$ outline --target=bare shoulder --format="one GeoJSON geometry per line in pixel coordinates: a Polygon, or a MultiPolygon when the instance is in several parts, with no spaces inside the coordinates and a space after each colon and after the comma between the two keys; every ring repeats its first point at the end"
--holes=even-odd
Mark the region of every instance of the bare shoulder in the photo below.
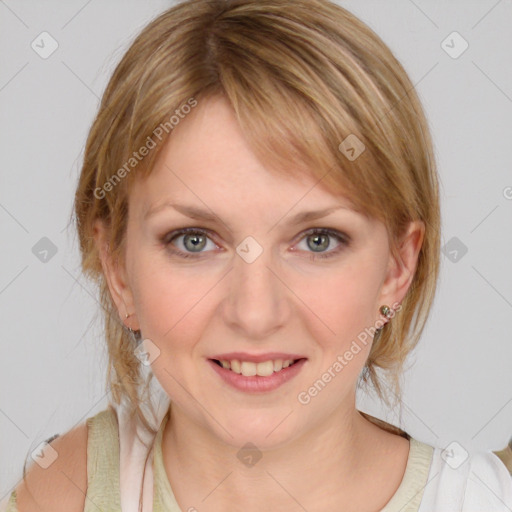
{"type": "Polygon", "coordinates": [[[20,483],[16,489],[17,497],[17,507],[20,512],[44,512],[49,511],[58,512],[62,511],[71,512],[84,510],[87,487],[87,445],[88,435],[87,424],[83,422],[69,431],[53,440],[44,452],[44,456],[49,462],[56,457],[54,461],[47,467],[43,468],[44,464],[31,463],[28,467],[25,480],[20,483]]]}

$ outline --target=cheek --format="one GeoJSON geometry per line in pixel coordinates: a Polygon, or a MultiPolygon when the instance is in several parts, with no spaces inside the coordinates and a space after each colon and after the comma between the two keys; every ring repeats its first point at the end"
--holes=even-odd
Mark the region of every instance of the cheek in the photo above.
{"type": "Polygon", "coordinates": [[[295,290],[300,290],[297,294],[301,297],[305,297],[304,304],[309,312],[310,324],[310,330],[315,338],[336,351],[344,349],[366,329],[374,325],[376,317],[376,302],[379,278],[375,266],[359,265],[337,271],[333,271],[314,282],[302,279],[296,283],[295,290]]]}
{"type": "Polygon", "coordinates": [[[139,260],[133,269],[136,278],[133,285],[134,295],[141,329],[144,336],[152,340],[163,350],[178,350],[194,344],[203,328],[202,321],[206,314],[204,308],[208,302],[207,297],[209,291],[215,284],[216,280],[206,274],[202,276],[198,274],[197,270],[189,269],[175,269],[171,270],[169,265],[152,256],[148,256],[139,260]]]}
{"type": "Polygon", "coordinates": [[[152,371],[169,396],[177,403],[186,404],[189,397],[179,383],[187,382],[187,376],[196,375],[195,363],[195,351],[198,342],[204,334],[206,313],[203,309],[206,305],[205,295],[210,287],[203,278],[191,275],[184,275],[182,271],[169,272],[169,266],[159,265],[153,257],[151,266],[143,265],[134,271],[138,277],[134,289],[134,295],[143,337],[152,341],[158,350],[158,355],[152,364],[152,371]],[[198,284],[194,287],[191,283],[198,284]]]}

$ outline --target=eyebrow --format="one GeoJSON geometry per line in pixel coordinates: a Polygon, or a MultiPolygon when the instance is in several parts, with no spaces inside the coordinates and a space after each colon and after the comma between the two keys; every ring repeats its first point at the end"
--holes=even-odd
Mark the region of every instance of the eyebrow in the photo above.
{"type": "MultiPolygon", "coordinates": [[[[148,209],[143,216],[143,219],[146,220],[161,211],[167,209],[173,209],[194,220],[209,221],[216,221],[220,220],[224,223],[218,216],[208,211],[192,206],[168,202],[148,209]]],[[[285,224],[288,225],[296,225],[324,217],[335,211],[342,209],[354,212],[355,214],[355,211],[347,206],[341,205],[336,205],[325,209],[308,211],[301,212],[290,218],[285,224]]],[[[228,224],[225,225],[231,230],[231,226],[228,224]]]]}

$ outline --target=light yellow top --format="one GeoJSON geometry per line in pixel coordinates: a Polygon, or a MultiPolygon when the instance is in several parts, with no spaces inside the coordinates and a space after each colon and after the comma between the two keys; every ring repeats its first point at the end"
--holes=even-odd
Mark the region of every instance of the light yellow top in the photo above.
{"type": "MultiPolygon", "coordinates": [[[[89,431],[87,453],[88,487],[84,512],[111,511],[120,511],[119,456],[119,433],[115,411],[109,408],[86,420],[89,431]]],[[[424,489],[427,481],[434,448],[431,446],[409,437],[410,443],[409,455],[404,476],[398,489],[391,499],[381,512],[418,512],[424,489]]],[[[161,446],[163,430],[170,415],[166,414],[155,439],[153,466],[154,486],[153,511],[158,512],[182,512],[177,503],[165,470],[161,446]]],[[[15,491],[10,498],[6,512],[17,512],[15,491]]]]}

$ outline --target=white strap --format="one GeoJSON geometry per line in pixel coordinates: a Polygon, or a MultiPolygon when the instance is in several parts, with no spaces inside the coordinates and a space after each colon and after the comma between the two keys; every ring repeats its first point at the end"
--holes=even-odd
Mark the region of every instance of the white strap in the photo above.
{"type": "Polygon", "coordinates": [[[501,461],[493,453],[481,451],[472,453],[468,459],[461,465],[448,464],[441,456],[443,450],[437,446],[434,452],[428,480],[420,507],[418,512],[435,512],[439,511],[462,512],[509,512],[512,508],[512,478],[501,461]]]}
{"type": "MultiPolygon", "coordinates": [[[[419,512],[431,512],[440,511],[461,512],[465,493],[469,470],[469,461],[454,469],[448,465],[442,457],[442,449],[435,447],[427,483],[424,492],[422,500],[419,508],[419,512]]],[[[457,465],[452,463],[454,467],[457,465]]]]}
{"type": "MultiPolygon", "coordinates": [[[[144,443],[151,447],[154,440],[152,436],[146,432],[140,423],[129,420],[127,402],[123,401],[121,405],[116,408],[118,413],[120,446],[120,497],[122,512],[138,512],[140,492],[142,482],[144,465],[147,454],[147,449],[144,443]],[[137,438],[136,431],[144,442],[137,438]]],[[[146,404],[142,406],[143,413],[152,427],[158,430],[170,404],[170,399],[154,376],[150,385],[150,395],[155,415],[152,414],[151,407],[146,404]]],[[[146,471],[144,479],[143,496],[143,512],[152,512],[153,500],[153,449],[146,463],[146,471]]]]}

